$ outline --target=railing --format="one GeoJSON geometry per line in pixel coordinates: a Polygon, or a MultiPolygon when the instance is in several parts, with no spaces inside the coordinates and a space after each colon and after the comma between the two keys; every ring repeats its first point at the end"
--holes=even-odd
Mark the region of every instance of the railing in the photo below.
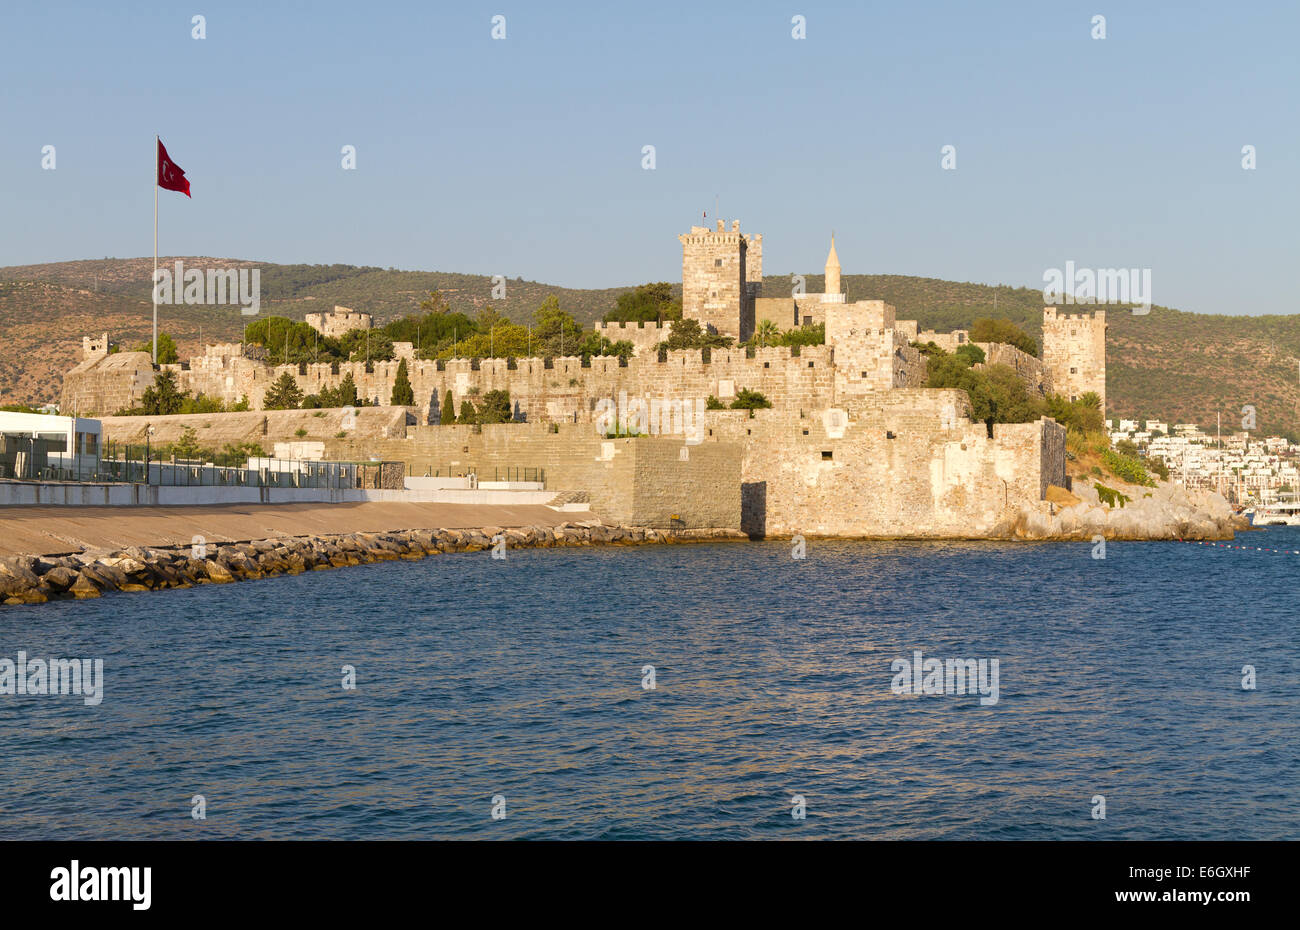
{"type": "Polygon", "coordinates": [[[35,438],[6,436],[0,454],[0,478],[23,480],[92,483],[127,483],[157,486],[314,488],[347,489],[359,487],[356,463],[322,462],[260,458],[252,469],[243,465],[222,465],[197,461],[156,458],[149,445],[107,443],[101,454],[77,454],[65,451],[63,444],[35,438]]]}
{"type": "Polygon", "coordinates": [[[479,482],[532,482],[545,483],[545,469],[540,467],[514,466],[494,466],[490,468],[480,468],[474,464],[439,467],[421,466],[407,462],[407,477],[466,477],[472,473],[479,482]]]}

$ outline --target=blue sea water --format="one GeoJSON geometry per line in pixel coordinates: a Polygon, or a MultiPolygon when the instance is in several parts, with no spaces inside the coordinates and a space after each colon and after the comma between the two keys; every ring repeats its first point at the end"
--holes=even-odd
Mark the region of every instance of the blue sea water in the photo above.
{"type": "MultiPolygon", "coordinates": [[[[1297,555],[1174,543],[1110,543],[1100,560],[1089,543],[1047,544],[810,541],[803,561],[784,543],[511,551],[504,562],[471,552],[242,583],[0,610],[0,656],[102,657],[105,682],[103,703],[88,707],[76,696],[0,695],[0,838],[423,838],[1294,839],[1300,836],[1300,641],[1296,613],[1297,555]],[[998,658],[1000,701],[982,707],[976,695],[896,695],[890,663],[919,649],[927,657],[998,658]],[[206,798],[206,820],[191,817],[193,796],[206,798]],[[356,669],[356,690],[341,687],[345,664],[356,669]],[[804,798],[807,819],[791,818],[793,796],[804,798]],[[1241,687],[1246,664],[1256,668],[1257,688],[1241,687]],[[1096,795],[1105,797],[1106,819],[1092,817],[1096,795]],[[497,795],[505,797],[505,819],[491,817],[497,795]],[[656,688],[643,688],[645,665],[654,666],[656,688]]],[[[1300,550],[1300,530],[1277,528],[1239,536],[1237,544],[1300,550]]]]}

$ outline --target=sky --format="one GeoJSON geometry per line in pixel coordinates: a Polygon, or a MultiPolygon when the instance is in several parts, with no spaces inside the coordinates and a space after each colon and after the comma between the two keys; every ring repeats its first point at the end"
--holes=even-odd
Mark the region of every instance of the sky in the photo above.
{"type": "Polygon", "coordinates": [[[1296,313],[1300,157],[1299,3],[1147,2],[761,2],[620,3],[134,2],[115,4],[6,0],[0,8],[0,265],[153,254],[154,134],[191,180],[193,199],[165,191],[159,197],[159,252],[291,263],[340,263],[518,277],[571,287],[607,287],[681,278],[679,234],[718,215],[764,237],[765,275],[821,271],[832,229],[844,273],[899,274],[1041,288],[1049,268],[1150,268],[1154,303],[1206,313],[1296,313]],[[1255,146],[1256,168],[1241,167],[1246,145],[1255,146]],[[943,146],[955,147],[955,169],[943,168],[943,146]],[[505,39],[491,37],[497,15],[505,16],[505,39]],[[806,38],[793,38],[793,17],[804,17],[806,38]],[[341,165],[347,145],[356,147],[355,169],[341,165]],[[195,15],[203,15],[206,38],[193,39],[195,15]],[[1105,39],[1094,38],[1096,15],[1105,16],[1105,39]],[[43,167],[45,146],[54,146],[55,168],[43,167]],[[646,145],[654,145],[654,168],[644,168],[646,145]]]}

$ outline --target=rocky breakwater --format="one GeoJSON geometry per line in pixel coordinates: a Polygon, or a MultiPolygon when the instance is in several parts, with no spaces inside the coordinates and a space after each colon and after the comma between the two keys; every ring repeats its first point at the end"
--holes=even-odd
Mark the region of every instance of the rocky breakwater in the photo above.
{"type": "Polygon", "coordinates": [[[1101,483],[1086,478],[1076,478],[1071,491],[1049,486],[1047,498],[1035,508],[1022,510],[1014,526],[1014,536],[1026,539],[1064,540],[1090,540],[1097,536],[1117,540],[1232,539],[1235,531],[1249,528],[1248,521],[1234,514],[1228,502],[1214,491],[1189,489],[1171,482],[1158,482],[1153,488],[1112,481],[1101,483]]]}
{"type": "Polygon", "coordinates": [[[93,598],[112,591],[141,591],[224,583],[399,559],[414,560],[445,553],[483,551],[504,543],[505,549],[664,544],[749,538],[741,532],[727,529],[667,530],[651,528],[569,523],[557,526],[489,527],[474,529],[439,529],[323,536],[288,537],[172,549],[135,547],[109,552],[85,552],[62,556],[22,556],[0,559],[0,600],[9,605],[44,603],[52,599],[93,598]]]}

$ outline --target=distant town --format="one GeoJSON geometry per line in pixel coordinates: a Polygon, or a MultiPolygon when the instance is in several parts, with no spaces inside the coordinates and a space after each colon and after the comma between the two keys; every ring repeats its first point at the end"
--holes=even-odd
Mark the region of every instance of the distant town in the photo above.
{"type": "Polygon", "coordinates": [[[1162,460],[1169,471],[1171,480],[1191,488],[1215,490],[1234,504],[1244,505],[1271,502],[1291,496],[1300,485],[1300,447],[1281,436],[1255,438],[1245,429],[1224,434],[1208,433],[1195,423],[1171,424],[1159,420],[1111,419],[1106,421],[1112,444],[1118,448],[1124,443],[1131,443],[1145,458],[1162,460]]]}

